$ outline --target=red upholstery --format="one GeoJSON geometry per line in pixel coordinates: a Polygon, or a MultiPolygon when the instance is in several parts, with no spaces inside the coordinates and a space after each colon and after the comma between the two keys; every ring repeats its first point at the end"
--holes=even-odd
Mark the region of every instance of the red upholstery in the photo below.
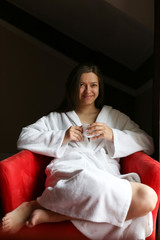
{"type": "MultiPolygon", "coordinates": [[[[34,199],[41,194],[44,188],[45,179],[45,175],[44,171],[46,166],[51,160],[51,158],[41,155],[35,154],[29,151],[25,150],[12,156],[7,159],[0,162],[0,190],[3,214],[4,214],[14,209],[24,201],[29,201],[34,199]]],[[[156,207],[154,211],[153,211],[154,229],[153,235],[149,237],[148,240],[155,240],[156,220],[159,203],[160,195],[160,163],[154,160],[142,152],[138,152],[122,159],[121,158],[121,163],[122,173],[136,172],[140,175],[142,182],[150,186],[157,192],[158,198],[158,202],[156,207]]],[[[23,239],[27,239],[50,240],[54,239],[58,240],[69,239],[82,240],[88,239],[82,235],[70,222],[64,222],[62,223],[46,224],[42,224],[32,229],[24,228],[18,233],[12,237],[13,240],[16,235],[16,239],[21,239],[23,234],[23,239]]],[[[1,239],[9,239],[6,235],[1,239]]]]}
{"type": "Polygon", "coordinates": [[[143,183],[151,187],[156,191],[158,198],[157,204],[156,207],[152,213],[153,217],[153,225],[154,229],[152,235],[146,239],[149,240],[155,240],[156,238],[156,222],[159,205],[160,199],[160,163],[154,160],[154,159],[142,152],[138,152],[124,158],[123,159],[121,163],[122,173],[125,173],[134,172],[138,173],[141,179],[142,183],[143,183]]]}

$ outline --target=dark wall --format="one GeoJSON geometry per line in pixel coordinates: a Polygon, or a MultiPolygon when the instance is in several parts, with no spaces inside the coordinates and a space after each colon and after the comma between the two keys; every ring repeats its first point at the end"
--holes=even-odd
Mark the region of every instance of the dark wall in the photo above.
{"type": "Polygon", "coordinates": [[[14,29],[9,29],[4,26],[0,26],[0,31],[1,35],[0,42],[0,93],[0,107],[1,111],[0,126],[0,153],[16,152],[16,142],[20,133],[21,128],[35,121],[43,115],[48,112],[59,104],[63,97],[66,78],[76,63],[74,63],[60,54],[26,35],[14,29]]]}
{"type": "Polygon", "coordinates": [[[112,106],[112,107],[117,109],[131,117],[133,119],[135,119],[134,108],[135,98],[132,96],[126,93],[125,92],[111,86],[107,84],[105,84],[105,104],[108,105],[112,106]]]}

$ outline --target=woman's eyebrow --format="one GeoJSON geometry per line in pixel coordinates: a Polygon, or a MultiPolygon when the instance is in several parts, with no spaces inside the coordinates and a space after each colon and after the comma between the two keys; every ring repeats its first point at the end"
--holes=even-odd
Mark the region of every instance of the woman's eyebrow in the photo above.
{"type": "MultiPolygon", "coordinates": [[[[98,83],[98,81],[89,82],[92,84],[93,83],[98,83]]],[[[79,82],[81,83],[85,83],[86,84],[85,82],[81,81],[79,82]]]]}

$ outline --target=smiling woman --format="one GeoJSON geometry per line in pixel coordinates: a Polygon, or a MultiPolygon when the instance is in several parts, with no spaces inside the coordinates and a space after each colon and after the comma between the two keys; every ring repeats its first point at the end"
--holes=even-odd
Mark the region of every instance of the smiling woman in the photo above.
{"type": "Polygon", "coordinates": [[[153,145],[152,138],[143,131],[127,116],[109,106],[103,106],[103,87],[101,75],[97,66],[90,64],[84,64],[75,68],[67,82],[67,92],[63,107],[63,110],[52,112],[48,115],[41,118],[35,123],[23,128],[18,141],[18,150],[27,149],[33,152],[53,157],[53,159],[46,168],[46,180],[45,189],[41,196],[31,202],[23,203],[13,211],[9,213],[3,218],[2,225],[3,231],[8,232],[15,232],[21,229],[25,225],[32,227],[45,222],[60,222],[69,220],[86,236],[90,239],[95,239],[126,240],[130,239],[135,240],[144,239],[152,234],[152,221],[151,212],[155,207],[157,200],[157,196],[154,190],[150,187],[140,183],[140,177],[135,173],[122,175],[120,171],[120,158],[131,154],[138,151],[143,151],[149,154],[153,154],[153,145]],[[87,123],[88,125],[86,134],[84,134],[82,125],[87,123]]]}
{"type": "MultiPolygon", "coordinates": [[[[104,91],[104,89],[103,78],[100,70],[95,64],[91,63],[83,63],[85,64],[81,64],[74,68],[69,77],[66,83],[66,95],[62,103],[58,109],[56,109],[57,112],[70,111],[75,110],[80,103],[80,99],[79,98],[83,91],[83,98],[86,97],[91,97],[90,94],[91,92],[88,94],[87,90],[92,90],[87,87],[92,86],[92,89],[94,89],[94,93],[95,92],[97,88],[97,97],[94,98],[95,102],[94,104],[96,108],[101,109],[103,105],[104,91]],[[97,86],[94,85],[96,84],[97,86]]],[[[91,99],[93,98],[88,98],[91,99]]]]}

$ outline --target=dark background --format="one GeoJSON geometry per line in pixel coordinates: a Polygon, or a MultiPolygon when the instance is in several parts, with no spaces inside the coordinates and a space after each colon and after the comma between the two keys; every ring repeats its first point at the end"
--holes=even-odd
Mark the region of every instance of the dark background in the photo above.
{"type": "MultiPolygon", "coordinates": [[[[70,72],[77,63],[84,61],[91,60],[97,63],[101,68],[105,82],[105,104],[110,105],[129,115],[136,122],[146,131],[151,135],[153,134],[153,88],[152,90],[154,63],[154,29],[148,29],[136,20],[134,20],[128,15],[104,1],[98,2],[107,4],[105,8],[108,21],[101,24],[101,33],[96,28],[96,24],[92,25],[92,33],[96,36],[98,35],[101,37],[91,40],[87,35],[86,41],[77,41],[74,37],[76,25],[72,36],[67,34],[67,30],[73,27],[72,24],[64,26],[65,33],[58,29],[59,24],[58,19],[54,28],[51,22],[46,23],[43,18],[43,14],[36,17],[27,7],[31,7],[42,5],[42,1],[37,2],[35,0],[30,3],[26,1],[20,1],[26,4],[26,8],[17,6],[19,1],[1,1],[0,6],[0,107],[1,111],[0,126],[0,147],[1,159],[10,154],[17,152],[16,143],[22,127],[32,123],[58,106],[63,98],[65,82],[70,72]],[[148,43],[151,50],[146,58],[137,67],[133,67],[134,63],[141,55],[141,49],[148,43]],[[121,22],[130,24],[127,33],[121,23],[121,22]],[[102,46],[98,45],[103,37],[107,42],[102,46]],[[147,39],[140,38],[141,29],[144,37],[147,39]],[[115,35],[115,39],[108,41],[108,39],[115,35]],[[130,49],[128,44],[134,46],[135,49],[130,49]],[[116,31],[114,27],[115,20],[117,25],[116,31]],[[106,24],[111,20],[111,26],[106,24]],[[117,39],[117,32],[121,32],[117,39]],[[135,34],[131,37],[133,29],[135,34]],[[106,55],[108,49],[110,54],[106,55]],[[138,44],[138,49],[134,45],[138,44]],[[104,52],[99,50],[104,48],[104,52]],[[139,45],[137,41],[141,41],[139,45]],[[111,49],[113,53],[111,57],[111,49]],[[133,56],[129,56],[132,52],[133,56]]],[[[66,9],[62,7],[62,12],[57,12],[57,19],[62,17],[66,14],[66,9]]],[[[95,21],[95,17],[92,12],[93,4],[88,12],[88,16],[93,17],[89,22],[95,21]]],[[[83,15],[77,27],[77,32],[83,22],[83,15]]],[[[56,13],[55,9],[48,10],[48,15],[52,16],[52,10],[56,13]]],[[[86,34],[90,26],[83,25],[86,34]]],[[[47,17],[46,8],[48,1],[46,1],[44,7],[44,11],[47,17]]],[[[64,1],[53,1],[58,4],[64,1]]],[[[98,8],[94,13],[98,14],[98,8]]],[[[98,26],[98,17],[96,20],[98,26]]],[[[94,1],[95,5],[98,1],[94,1]]]]}

